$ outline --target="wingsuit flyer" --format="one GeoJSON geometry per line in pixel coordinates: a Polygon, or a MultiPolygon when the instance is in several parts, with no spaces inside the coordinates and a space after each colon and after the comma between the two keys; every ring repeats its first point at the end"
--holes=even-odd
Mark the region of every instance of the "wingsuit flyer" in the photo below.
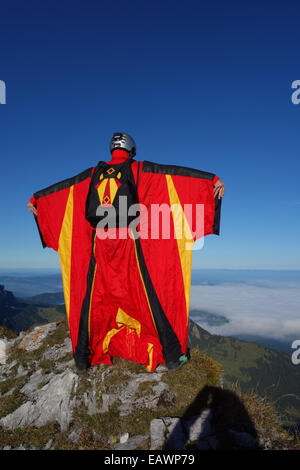
{"type": "Polygon", "coordinates": [[[158,162],[136,160],[136,144],[132,137],[123,132],[115,132],[110,142],[110,161],[102,161],[76,175],[37,191],[30,199],[28,206],[33,213],[43,247],[51,248],[59,254],[61,268],[65,303],[75,363],[79,373],[96,364],[112,364],[112,357],[120,357],[144,365],[149,372],[153,372],[159,364],[165,364],[168,370],[177,370],[190,359],[187,347],[193,241],[210,234],[220,235],[221,200],[224,194],[224,183],[214,174],[206,171],[158,162]],[[164,233],[153,208],[164,208],[158,212],[169,215],[168,231],[164,233]]]}

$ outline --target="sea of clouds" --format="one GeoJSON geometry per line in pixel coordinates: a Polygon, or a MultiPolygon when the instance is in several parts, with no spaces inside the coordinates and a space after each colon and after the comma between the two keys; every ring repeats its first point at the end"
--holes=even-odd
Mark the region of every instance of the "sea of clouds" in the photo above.
{"type": "Polygon", "coordinates": [[[214,285],[191,285],[191,294],[190,309],[197,309],[222,315],[228,319],[229,323],[214,327],[202,326],[211,333],[228,336],[252,335],[259,337],[265,337],[281,341],[292,341],[300,338],[300,282],[285,282],[261,280],[247,283],[222,283],[214,285]]]}

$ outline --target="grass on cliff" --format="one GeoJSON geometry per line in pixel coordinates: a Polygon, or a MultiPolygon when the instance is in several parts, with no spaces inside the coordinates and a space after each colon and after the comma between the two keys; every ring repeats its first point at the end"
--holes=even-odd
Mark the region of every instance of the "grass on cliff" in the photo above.
{"type": "Polygon", "coordinates": [[[300,435],[292,429],[287,429],[284,425],[284,418],[280,413],[276,407],[276,403],[271,401],[267,398],[260,395],[253,391],[244,393],[238,383],[234,383],[231,388],[232,392],[236,395],[243,404],[256,431],[259,439],[264,449],[269,450],[300,450],[300,435]]]}
{"type": "Polygon", "coordinates": [[[17,337],[17,333],[11,330],[10,330],[3,326],[0,326],[0,339],[4,338],[9,340],[14,339],[17,337]]]}
{"type": "MultiPolygon", "coordinates": [[[[196,349],[191,351],[191,360],[183,367],[177,371],[163,373],[161,380],[168,385],[169,391],[161,397],[155,410],[146,408],[133,410],[132,414],[121,417],[118,408],[121,404],[118,400],[110,407],[109,412],[89,416],[81,406],[74,412],[74,425],[83,427],[83,431],[79,442],[82,447],[92,449],[97,448],[112,449],[124,433],[128,432],[130,436],[141,435],[149,435],[151,421],[156,418],[163,417],[176,417],[181,416],[185,413],[191,402],[193,402],[202,388],[208,385],[220,386],[220,375],[223,369],[220,365],[196,349]],[[101,437],[101,441],[95,441],[94,433],[101,437]]],[[[128,379],[128,372],[137,374],[146,372],[144,366],[119,358],[114,358],[112,370],[105,380],[104,389],[98,391],[98,399],[100,405],[102,392],[113,394],[117,397],[119,391],[128,379]]],[[[153,396],[152,388],[157,382],[140,382],[135,398],[153,396]]],[[[88,378],[80,383],[87,391],[89,386],[88,378]]],[[[141,449],[149,449],[150,442],[148,440],[141,449]]],[[[81,387],[80,394],[85,393],[81,387]]],[[[66,443],[67,448],[70,448],[70,444],[66,443]]]]}
{"type": "MultiPolygon", "coordinates": [[[[195,348],[191,351],[191,360],[178,371],[163,373],[161,380],[167,384],[168,392],[162,395],[155,410],[145,409],[136,409],[128,416],[120,416],[118,394],[128,379],[128,374],[147,373],[144,366],[119,358],[114,358],[110,372],[104,382],[98,381],[101,375],[108,367],[104,365],[94,366],[85,374],[80,377],[80,385],[73,395],[81,399],[91,388],[92,379],[97,378],[97,404],[101,407],[103,393],[115,394],[116,400],[107,413],[99,413],[88,416],[86,406],[82,403],[74,409],[72,422],[69,431],[61,432],[57,423],[51,423],[41,428],[26,427],[9,432],[0,427],[0,447],[7,445],[15,447],[23,444],[42,449],[51,438],[54,449],[113,449],[123,434],[128,432],[130,436],[143,435],[150,436],[150,422],[155,418],[166,417],[181,417],[188,419],[201,413],[204,409],[211,408],[216,416],[216,429],[220,436],[230,428],[242,432],[255,432],[258,440],[262,440],[266,449],[300,449],[298,437],[293,438],[288,432],[283,430],[281,418],[275,410],[273,404],[255,393],[243,393],[236,383],[229,389],[222,389],[221,380],[224,371],[220,364],[195,348]],[[68,438],[72,430],[80,427],[82,431],[78,442],[72,443],[68,438]]],[[[30,352],[23,351],[15,347],[11,352],[10,360],[17,360],[18,365],[29,366],[31,362],[34,369],[42,367],[43,372],[50,372],[52,368],[52,361],[43,359],[44,350],[56,344],[61,344],[68,335],[67,321],[63,319],[38,350],[30,352]]],[[[10,413],[24,402],[24,396],[19,392],[26,378],[14,380],[11,374],[5,381],[0,384],[0,417],[10,413]],[[12,387],[16,387],[11,395],[4,396],[12,387]]],[[[155,382],[140,382],[136,398],[152,396],[155,382]]],[[[150,437],[141,448],[150,449],[150,437]]]]}

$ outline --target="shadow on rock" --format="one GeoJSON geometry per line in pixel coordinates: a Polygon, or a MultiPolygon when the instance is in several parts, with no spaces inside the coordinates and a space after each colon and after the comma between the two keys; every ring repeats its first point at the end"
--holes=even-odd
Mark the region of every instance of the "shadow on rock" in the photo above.
{"type": "Polygon", "coordinates": [[[181,418],[174,419],[172,428],[169,428],[168,436],[164,448],[168,450],[198,449],[199,450],[221,450],[225,449],[236,450],[256,450],[260,449],[258,442],[258,436],[254,425],[243,404],[234,392],[217,387],[209,386],[205,386],[199,393],[193,402],[187,409],[181,418]]]}

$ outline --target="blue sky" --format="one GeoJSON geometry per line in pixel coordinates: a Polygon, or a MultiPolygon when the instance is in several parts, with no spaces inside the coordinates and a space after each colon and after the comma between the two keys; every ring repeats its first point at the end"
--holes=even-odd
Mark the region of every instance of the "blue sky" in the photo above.
{"type": "Polygon", "coordinates": [[[1,201],[0,268],[59,267],[58,255],[52,250],[42,249],[33,217],[28,211],[26,205],[33,192],[78,173],[102,160],[109,159],[108,145],[112,132],[121,130],[130,133],[137,141],[137,159],[187,166],[216,173],[225,182],[226,188],[222,211],[221,236],[207,236],[203,249],[194,253],[193,268],[235,268],[300,269],[299,237],[300,233],[299,154],[300,105],[293,105],[291,83],[300,78],[299,46],[300,42],[299,7],[296,2],[245,2],[153,1],[73,1],[51,2],[3,0],[0,9],[0,79],[6,82],[7,103],[0,106],[1,201]]]}

